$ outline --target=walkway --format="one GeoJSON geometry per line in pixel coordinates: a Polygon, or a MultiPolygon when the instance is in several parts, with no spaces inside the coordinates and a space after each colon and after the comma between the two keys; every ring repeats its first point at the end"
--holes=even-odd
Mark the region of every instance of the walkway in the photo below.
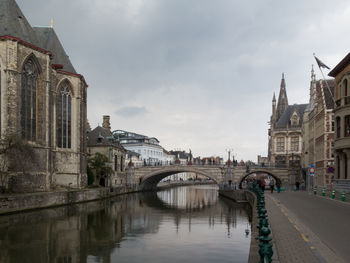
{"type": "Polygon", "coordinates": [[[266,205],[276,247],[280,262],[282,263],[305,262],[321,262],[338,263],[350,262],[350,251],[349,247],[350,237],[350,229],[349,225],[350,219],[350,204],[337,201],[314,195],[305,191],[293,192],[289,191],[278,194],[277,193],[271,194],[266,191],[266,205]]]}

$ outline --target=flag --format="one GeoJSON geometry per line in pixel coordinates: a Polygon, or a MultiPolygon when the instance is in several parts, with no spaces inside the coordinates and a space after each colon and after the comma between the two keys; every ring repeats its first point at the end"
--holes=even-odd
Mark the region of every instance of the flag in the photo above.
{"type": "Polygon", "coordinates": [[[320,69],[321,67],[329,69],[331,69],[320,60],[315,56],[314,56],[317,63],[320,69]]]}

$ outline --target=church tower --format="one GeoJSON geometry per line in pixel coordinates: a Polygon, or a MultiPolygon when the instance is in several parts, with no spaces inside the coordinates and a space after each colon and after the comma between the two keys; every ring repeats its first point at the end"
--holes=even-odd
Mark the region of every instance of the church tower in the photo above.
{"type": "Polygon", "coordinates": [[[279,119],[287,108],[288,106],[288,100],[286,90],[286,85],[284,75],[284,73],[282,73],[282,78],[281,82],[279,95],[277,107],[276,117],[276,121],[280,120],[279,119]]]}

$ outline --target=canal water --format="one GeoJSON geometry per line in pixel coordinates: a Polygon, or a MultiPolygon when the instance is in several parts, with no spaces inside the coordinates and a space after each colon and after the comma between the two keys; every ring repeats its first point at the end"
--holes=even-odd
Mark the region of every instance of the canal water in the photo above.
{"type": "Polygon", "coordinates": [[[197,262],[247,262],[250,244],[250,236],[245,234],[245,228],[250,227],[248,218],[249,210],[247,206],[234,203],[218,196],[216,187],[211,185],[172,188],[156,192],[131,194],[100,201],[5,216],[0,216],[0,262],[9,263],[44,262],[67,263],[85,262],[98,263],[120,262],[124,263],[197,262]]]}

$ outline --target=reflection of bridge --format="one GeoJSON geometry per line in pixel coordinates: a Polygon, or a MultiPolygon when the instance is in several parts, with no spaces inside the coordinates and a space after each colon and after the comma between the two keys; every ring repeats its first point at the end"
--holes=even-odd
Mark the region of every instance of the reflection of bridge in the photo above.
{"type": "Polygon", "coordinates": [[[288,168],[267,167],[253,167],[248,170],[243,166],[229,167],[225,166],[207,165],[191,165],[187,166],[179,165],[173,165],[169,166],[147,166],[139,168],[133,168],[132,172],[128,174],[132,177],[134,182],[138,184],[140,190],[151,190],[156,189],[157,184],[164,178],[179,173],[193,173],[205,176],[211,179],[218,184],[227,183],[230,181],[234,184],[238,184],[248,175],[256,173],[256,174],[263,173],[273,176],[277,180],[281,180],[285,186],[294,182],[294,181],[288,168]]]}

